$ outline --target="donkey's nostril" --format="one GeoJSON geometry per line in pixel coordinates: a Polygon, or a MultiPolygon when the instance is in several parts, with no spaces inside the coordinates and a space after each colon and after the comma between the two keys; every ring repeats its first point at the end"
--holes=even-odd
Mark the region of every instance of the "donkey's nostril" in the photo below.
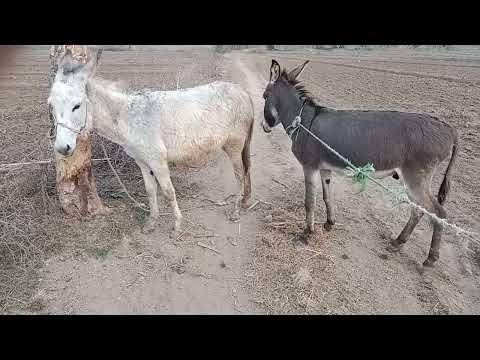
{"type": "Polygon", "coordinates": [[[69,151],[70,149],[70,145],[67,144],[66,147],[66,151],[69,151]]]}

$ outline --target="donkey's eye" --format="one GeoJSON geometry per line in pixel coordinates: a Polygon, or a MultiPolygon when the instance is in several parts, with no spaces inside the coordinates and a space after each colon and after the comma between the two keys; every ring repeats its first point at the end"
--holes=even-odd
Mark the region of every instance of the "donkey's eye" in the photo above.
{"type": "Polygon", "coordinates": [[[72,112],[73,112],[78,109],[79,109],[80,105],[81,104],[78,104],[74,106],[72,110],[72,112]]]}

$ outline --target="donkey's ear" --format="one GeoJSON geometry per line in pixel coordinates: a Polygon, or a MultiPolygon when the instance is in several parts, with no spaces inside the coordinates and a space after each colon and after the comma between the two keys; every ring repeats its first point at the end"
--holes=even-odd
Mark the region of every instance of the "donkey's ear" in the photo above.
{"type": "Polygon", "coordinates": [[[270,70],[270,82],[273,83],[280,77],[281,69],[280,71],[280,66],[277,61],[273,60],[272,61],[272,62],[270,70]]]}
{"type": "Polygon", "coordinates": [[[78,72],[78,76],[82,78],[83,81],[87,81],[87,80],[95,75],[97,64],[101,53],[101,49],[93,48],[89,48],[89,59],[87,63],[83,65],[81,65],[81,69],[78,72]]]}
{"type": "Polygon", "coordinates": [[[293,69],[289,72],[288,77],[291,80],[296,80],[298,76],[302,73],[305,68],[305,67],[309,62],[309,60],[307,60],[301,65],[293,69]]]}
{"type": "Polygon", "coordinates": [[[66,76],[76,73],[83,65],[80,63],[74,60],[72,53],[70,49],[67,49],[59,65],[59,68],[65,77],[66,76]]]}

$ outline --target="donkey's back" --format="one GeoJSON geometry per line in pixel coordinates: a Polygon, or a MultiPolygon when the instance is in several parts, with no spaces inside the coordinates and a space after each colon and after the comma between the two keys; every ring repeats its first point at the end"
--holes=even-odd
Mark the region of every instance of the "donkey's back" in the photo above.
{"type": "MultiPolygon", "coordinates": [[[[377,170],[385,170],[412,166],[413,162],[420,167],[435,163],[441,162],[449,156],[453,146],[457,141],[457,134],[455,129],[448,124],[432,116],[425,114],[388,111],[336,110],[322,107],[317,110],[317,115],[313,120],[312,131],[321,135],[324,140],[339,152],[346,155],[354,164],[359,165],[372,162],[377,170]]],[[[319,143],[312,141],[308,146],[314,148],[313,152],[317,154],[324,154],[323,158],[330,164],[344,168],[344,163],[328,151],[319,143]]]]}
{"type": "Polygon", "coordinates": [[[242,149],[254,119],[253,104],[249,95],[243,88],[236,84],[227,82],[216,81],[210,84],[174,91],[159,91],[151,94],[152,112],[154,118],[151,123],[150,134],[154,142],[162,142],[167,149],[169,161],[184,162],[190,162],[196,159],[205,157],[229,143],[237,143],[242,149]]]}

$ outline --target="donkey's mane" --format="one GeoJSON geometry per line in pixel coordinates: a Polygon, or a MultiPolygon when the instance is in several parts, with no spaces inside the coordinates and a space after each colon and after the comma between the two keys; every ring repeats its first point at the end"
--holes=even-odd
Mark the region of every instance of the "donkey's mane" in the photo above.
{"type": "Polygon", "coordinates": [[[306,101],[311,103],[311,105],[318,106],[319,106],[313,97],[313,94],[312,94],[306,89],[304,84],[299,80],[291,77],[288,72],[284,68],[281,72],[280,78],[284,80],[294,87],[296,89],[300,96],[306,99],[306,101]]]}

